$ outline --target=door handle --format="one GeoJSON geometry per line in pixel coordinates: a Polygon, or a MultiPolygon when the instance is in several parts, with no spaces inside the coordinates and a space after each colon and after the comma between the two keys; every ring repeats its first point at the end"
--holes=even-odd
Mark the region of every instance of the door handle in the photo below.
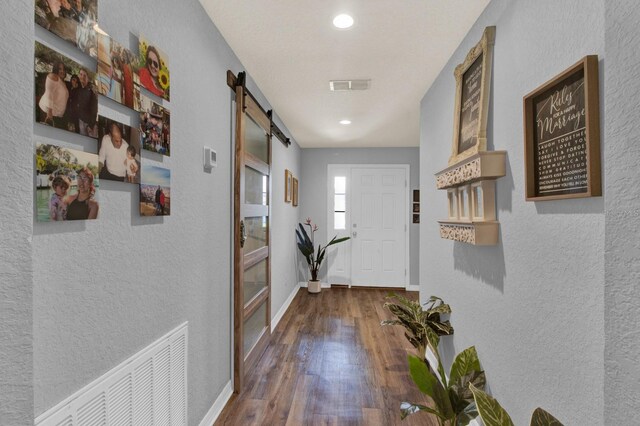
{"type": "Polygon", "coordinates": [[[243,248],[246,240],[247,239],[245,227],[244,220],[241,220],[240,225],[240,244],[241,248],[243,248]]]}
{"type": "Polygon", "coordinates": [[[353,230],[352,235],[354,238],[357,237],[357,233],[358,232],[354,231],[353,230]]]}

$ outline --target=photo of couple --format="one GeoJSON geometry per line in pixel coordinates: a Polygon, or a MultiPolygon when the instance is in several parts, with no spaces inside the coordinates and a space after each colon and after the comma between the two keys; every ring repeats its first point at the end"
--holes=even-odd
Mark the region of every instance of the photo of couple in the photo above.
{"type": "Polygon", "coordinates": [[[100,33],[98,36],[98,60],[97,67],[98,69],[96,83],[98,93],[104,95],[117,102],[135,110],[139,108],[140,97],[139,80],[136,70],[137,60],[137,56],[105,34],[100,33]]]}
{"type": "Polygon", "coordinates": [[[97,0],[35,0],[35,22],[40,26],[75,45],[83,52],[93,57],[97,56],[96,32],[94,28],[97,23],[97,0]]]}
{"type": "Polygon", "coordinates": [[[164,168],[143,163],[142,168],[140,191],[140,216],[166,216],[170,215],[171,205],[170,174],[170,170],[164,168]]]}
{"type": "Polygon", "coordinates": [[[93,138],[97,138],[97,128],[96,124],[98,103],[97,95],[92,82],[95,78],[95,74],[76,62],[36,41],[35,46],[35,118],[37,122],[93,138]]]}
{"type": "Polygon", "coordinates": [[[98,146],[99,178],[103,179],[131,183],[140,183],[140,138],[138,129],[132,128],[116,121],[99,115],[98,122],[98,146]]]}
{"type": "Polygon", "coordinates": [[[37,221],[41,222],[97,219],[99,208],[97,197],[99,182],[97,177],[98,167],[98,155],[47,144],[38,144],[36,148],[36,199],[37,221]]]}

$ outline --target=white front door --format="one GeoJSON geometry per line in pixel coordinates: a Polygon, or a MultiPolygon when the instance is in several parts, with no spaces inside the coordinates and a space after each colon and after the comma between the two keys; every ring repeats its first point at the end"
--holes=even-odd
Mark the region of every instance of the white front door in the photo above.
{"type": "Polygon", "coordinates": [[[391,287],[405,287],[409,285],[407,276],[408,262],[408,228],[407,193],[408,165],[353,165],[349,166],[329,166],[329,204],[330,210],[329,233],[351,236],[351,240],[331,254],[328,273],[329,283],[347,283],[354,286],[391,287]],[[346,177],[345,196],[341,196],[340,182],[342,176],[346,177]]]}

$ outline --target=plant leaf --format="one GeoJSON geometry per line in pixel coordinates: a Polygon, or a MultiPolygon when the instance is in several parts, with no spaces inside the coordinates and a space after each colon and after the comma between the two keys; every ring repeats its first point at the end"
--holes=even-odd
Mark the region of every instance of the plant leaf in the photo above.
{"type": "Polygon", "coordinates": [[[456,418],[456,426],[464,426],[468,425],[470,421],[478,417],[479,414],[476,406],[475,402],[471,402],[461,413],[459,413],[456,418]]]}
{"type": "Polygon", "coordinates": [[[432,408],[417,404],[406,402],[402,402],[400,406],[401,414],[401,419],[404,420],[408,415],[414,414],[418,412],[423,411],[430,413],[442,418],[441,414],[432,408]]]}
{"type": "Polygon", "coordinates": [[[449,396],[455,413],[461,413],[469,404],[474,403],[474,398],[468,384],[473,384],[477,389],[484,390],[486,379],[484,372],[478,372],[474,371],[474,372],[455,381],[451,381],[448,390],[449,396]]]}
{"type": "Polygon", "coordinates": [[[563,424],[553,416],[542,408],[539,407],[533,412],[530,425],[533,426],[563,426],[563,424]]]}
{"type": "Polygon", "coordinates": [[[435,411],[441,412],[441,417],[446,418],[450,418],[453,411],[447,393],[438,380],[430,371],[426,363],[421,359],[412,355],[408,356],[409,362],[410,374],[414,383],[419,387],[420,391],[433,399],[435,406],[435,411]]]}
{"type": "Polygon", "coordinates": [[[350,237],[335,238],[338,236],[336,236],[328,243],[326,247],[340,243],[346,241],[350,239],[350,237]]]}
{"type": "Polygon", "coordinates": [[[312,242],[302,224],[299,223],[299,228],[304,239],[305,245],[307,245],[312,246],[312,242]]]}
{"type": "Polygon", "coordinates": [[[419,358],[412,355],[408,355],[409,362],[410,374],[414,382],[420,390],[423,393],[435,400],[436,398],[436,387],[437,379],[432,375],[424,361],[419,358]]]}
{"type": "Polygon", "coordinates": [[[480,372],[482,371],[475,346],[471,346],[458,354],[455,359],[451,367],[449,378],[450,378],[450,382],[454,382],[461,378],[470,374],[473,372],[480,372]]]}
{"type": "Polygon", "coordinates": [[[500,405],[496,400],[483,391],[477,388],[472,383],[469,386],[473,394],[477,408],[485,426],[514,426],[512,420],[508,414],[500,405]]]}

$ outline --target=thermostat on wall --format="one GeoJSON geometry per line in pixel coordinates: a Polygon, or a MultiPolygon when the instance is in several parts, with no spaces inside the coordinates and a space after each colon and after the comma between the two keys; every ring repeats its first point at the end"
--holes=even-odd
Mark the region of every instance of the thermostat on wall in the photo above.
{"type": "Polygon", "coordinates": [[[217,155],[216,151],[209,147],[205,146],[203,152],[204,167],[207,169],[211,170],[212,168],[217,167],[217,155]]]}

